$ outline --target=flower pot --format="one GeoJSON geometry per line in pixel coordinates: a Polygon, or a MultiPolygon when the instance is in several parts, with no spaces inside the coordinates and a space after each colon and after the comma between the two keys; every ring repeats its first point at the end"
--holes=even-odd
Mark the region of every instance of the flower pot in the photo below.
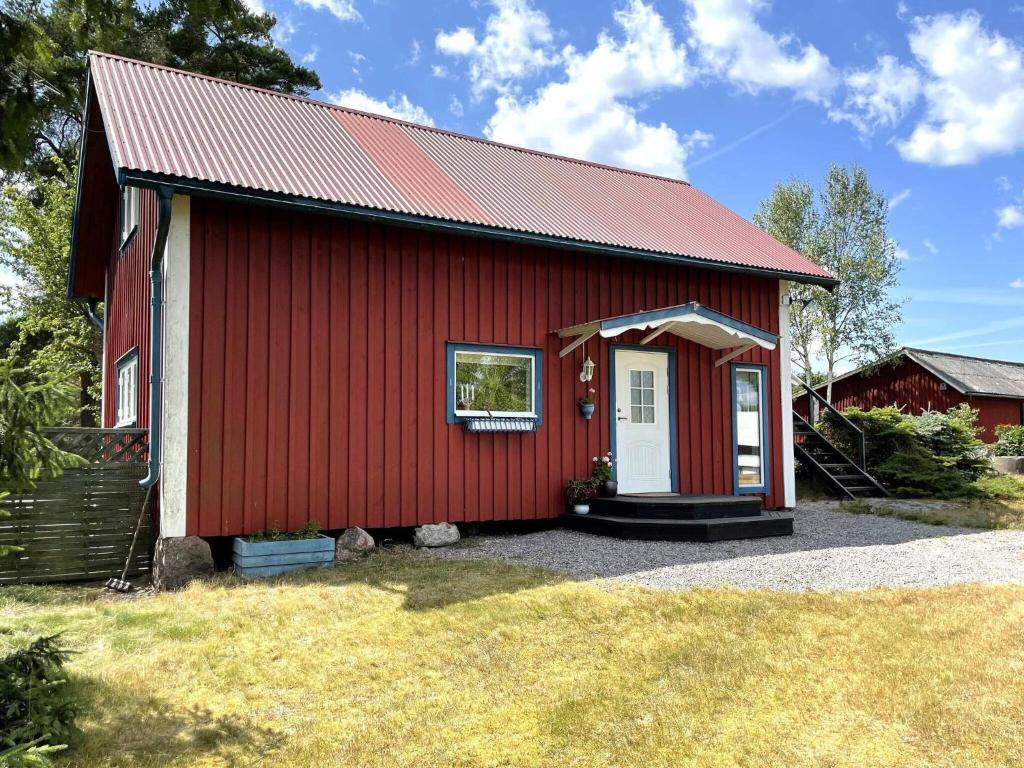
{"type": "Polygon", "coordinates": [[[594,403],[579,403],[578,405],[580,412],[584,419],[589,420],[591,419],[595,411],[595,407],[596,407],[594,403]]]}
{"type": "Polygon", "coordinates": [[[617,494],[617,481],[613,480],[603,480],[598,487],[598,492],[600,496],[607,498],[614,498],[617,494]]]}
{"type": "Polygon", "coordinates": [[[578,503],[573,505],[573,512],[576,514],[584,515],[589,513],[589,504],[585,503],[578,503]]]}

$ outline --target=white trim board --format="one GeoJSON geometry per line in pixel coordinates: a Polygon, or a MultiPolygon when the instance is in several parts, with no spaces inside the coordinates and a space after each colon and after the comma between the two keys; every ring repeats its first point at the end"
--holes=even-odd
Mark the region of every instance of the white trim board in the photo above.
{"type": "Polygon", "coordinates": [[[790,309],[786,299],[791,286],[791,282],[779,280],[779,346],[781,387],[782,459],[784,490],[784,506],[789,509],[796,506],[794,442],[792,408],[793,404],[792,391],[792,375],[790,309]]]}
{"type": "Polygon", "coordinates": [[[163,395],[160,491],[160,536],[164,538],[186,536],[186,508],[188,421],[189,288],[190,280],[190,200],[189,196],[175,195],[172,200],[172,213],[163,263],[163,352],[162,391],[163,395]]]}

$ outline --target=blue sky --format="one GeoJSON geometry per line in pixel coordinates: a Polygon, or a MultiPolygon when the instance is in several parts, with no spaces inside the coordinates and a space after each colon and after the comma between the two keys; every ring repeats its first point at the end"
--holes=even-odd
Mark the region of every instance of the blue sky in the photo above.
{"type": "Polygon", "coordinates": [[[901,294],[909,299],[899,341],[938,349],[1024,361],[1024,5],[990,2],[800,2],[760,0],[432,0],[245,0],[278,16],[277,42],[319,72],[324,88],[316,97],[499,140],[685,178],[748,218],[776,182],[798,177],[820,182],[830,162],[860,163],[891,200],[891,230],[904,256],[901,294]]]}

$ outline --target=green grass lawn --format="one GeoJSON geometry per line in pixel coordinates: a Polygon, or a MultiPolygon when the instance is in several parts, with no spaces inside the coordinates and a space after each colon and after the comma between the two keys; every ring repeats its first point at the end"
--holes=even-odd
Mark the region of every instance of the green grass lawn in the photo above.
{"type": "Polygon", "coordinates": [[[250,584],[226,575],[181,592],[131,601],[101,597],[95,588],[8,588],[0,591],[0,651],[43,633],[60,632],[78,652],[70,666],[85,702],[81,739],[62,761],[73,766],[247,765],[272,766],[857,766],[1020,766],[1024,761],[1024,588],[982,586],[806,595],[715,590],[669,593],[598,582],[575,582],[546,571],[495,563],[438,561],[396,551],[344,568],[250,584]]]}
{"type": "Polygon", "coordinates": [[[888,503],[884,500],[861,501],[844,503],[843,507],[849,511],[895,517],[932,524],[1008,530],[1024,530],[1024,479],[1014,476],[993,474],[982,478],[970,484],[971,498],[944,500],[933,508],[908,509],[899,507],[899,500],[888,503]]]}
{"type": "MultiPolygon", "coordinates": [[[[931,524],[1007,530],[1024,530],[1024,478],[1015,476],[994,474],[983,477],[969,485],[970,498],[935,500],[939,503],[934,508],[900,508],[900,499],[894,499],[890,502],[884,499],[845,501],[841,503],[845,510],[854,513],[894,517],[931,524]]],[[[826,494],[817,483],[801,479],[797,484],[797,502],[813,502],[833,498],[826,494]]]]}

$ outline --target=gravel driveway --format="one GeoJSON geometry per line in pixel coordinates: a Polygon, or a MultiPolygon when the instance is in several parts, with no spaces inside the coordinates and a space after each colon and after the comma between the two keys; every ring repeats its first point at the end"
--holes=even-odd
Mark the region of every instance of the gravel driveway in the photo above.
{"type": "Polygon", "coordinates": [[[791,591],[853,589],[884,586],[913,587],[982,582],[1024,584],[1024,531],[991,531],[930,525],[871,515],[858,515],[841,511],[835,502],[802,503],[796,511],[794,536],[707,543],[625,541],[560,529],[520,535],[483,536],[467,540],[462,546],[430,550],[429,556],[451,559],[496,559],[566,571],[580,578],[609,578],[656,588],[673,589],[726,586],[748,589],[762,588],[791,591]]]}

